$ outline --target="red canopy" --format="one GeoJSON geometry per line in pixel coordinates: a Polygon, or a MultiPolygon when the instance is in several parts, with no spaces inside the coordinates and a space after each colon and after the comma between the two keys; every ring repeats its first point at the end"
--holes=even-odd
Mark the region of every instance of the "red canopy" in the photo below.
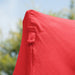
{"type": "Polygon", "coordinates": [[[62,18],[55,17],[47,15],[37,11],[33,10],[28,10],[25,15],[24,19],[23,20],[23,30],[21,44],[19,53],[16,65],[14,70],[13,75],[75,75],[75,20],[70,20],[62,18]]]}

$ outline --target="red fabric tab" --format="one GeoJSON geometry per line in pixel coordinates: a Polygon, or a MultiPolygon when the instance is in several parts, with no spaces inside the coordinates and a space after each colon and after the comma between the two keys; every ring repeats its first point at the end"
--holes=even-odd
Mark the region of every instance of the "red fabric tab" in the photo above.
{"type": "Polygon", "coordinates": [[[29,32],[28,34],[28,38],[27,42],[30,43],[34,43],[36,38],[36,33],[34,32],[29,32]]]}

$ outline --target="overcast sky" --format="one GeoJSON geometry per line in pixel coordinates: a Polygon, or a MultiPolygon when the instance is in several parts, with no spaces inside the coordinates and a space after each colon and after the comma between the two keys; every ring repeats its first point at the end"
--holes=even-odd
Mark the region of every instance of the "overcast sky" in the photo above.
{"type": "Polygon", "coordinates": [[[27,10],[36,8],[39,9],[40,12],[46,11],[47,12],[51,10],[55,12],[57,12],[64,8],[69,8],[70,2],[70,0],[0,0],[0,27],[2,30],[4,37],[5,38],[7,38],[7,36],[9,32],[10,29],[11,31],[11,29],[15,31],[16,29],[16,23],[17,23],[19,18],[23,19],[24,16],[26,11],[27,10]]]}

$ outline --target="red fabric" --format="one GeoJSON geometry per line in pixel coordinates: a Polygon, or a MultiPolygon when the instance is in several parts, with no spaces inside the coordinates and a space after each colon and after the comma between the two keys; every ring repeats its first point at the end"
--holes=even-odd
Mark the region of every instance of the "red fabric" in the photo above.
{"type": "Polygon", "coordinates": [[[71,20],[55,17],[44,14],[34,10],[28,10],[25,15],[24,19],[23,20],[23,28],[22,39],[19,53],[16,65],[14,70],[13,75],[75,75],[75,20],[71,20]]]}

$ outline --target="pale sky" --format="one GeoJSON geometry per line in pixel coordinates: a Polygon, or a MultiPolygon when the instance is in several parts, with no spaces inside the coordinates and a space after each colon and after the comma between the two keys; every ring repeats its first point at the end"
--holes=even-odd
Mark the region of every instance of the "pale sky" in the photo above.
{"type": "Polygon", "coordinates": [[[16,23],[17,23],[19,18],[23,19],[23,18],[25,14],[26,10],[32,9],[36,9],[35,8],[39,10],[41,12],[46,11],[48,14],[48,11],[52,10],[53,12],[57,12],[63,9],[64,8],[68,8],[69,9],[70,4],[70,0],[0,0],[0,27],[2,30],[4,37],[2,38],[7,38],[8,36],[9,30],[13,29],[11,30],[15,31],[16,29],[16,23]]]}

